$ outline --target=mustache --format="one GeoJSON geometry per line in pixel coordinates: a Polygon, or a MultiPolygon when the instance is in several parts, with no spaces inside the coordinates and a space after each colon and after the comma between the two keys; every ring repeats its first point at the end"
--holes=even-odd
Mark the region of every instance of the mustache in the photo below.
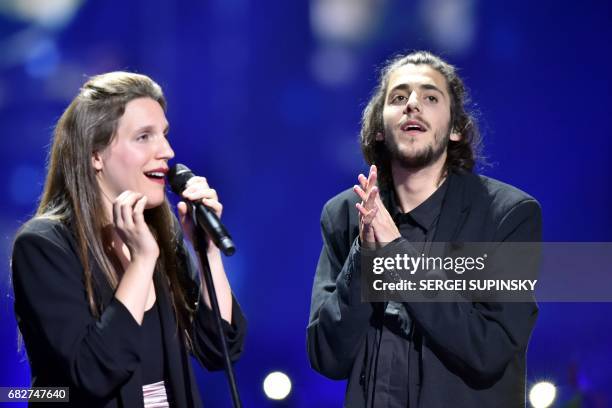
{"type": "Polygon", "coordinates": [[[411,121],[415,121],[421,123],[426,129],[430,129],[431,127],[428,121],[427,121],[420,116],[414,116],[412,117],[407,117],[404,119],[400,120],[397,124],[400,128],[404,126],[407,122],[411,121]]]}

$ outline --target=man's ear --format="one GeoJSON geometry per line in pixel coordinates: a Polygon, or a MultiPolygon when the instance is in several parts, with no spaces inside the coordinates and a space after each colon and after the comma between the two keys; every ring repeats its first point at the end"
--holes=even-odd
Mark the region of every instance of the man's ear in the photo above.
{"type": "Polygon", "coordinates": [[[458,142],[462,140],[463,136],[458,132],[453,129],[450,135],[450,140],[456,142],[458,142]]]}
{"type": "Polygon", "coordinates": [[[384,134],[381,132],[377,132],[376,137],[375,135],[375,140],[378,141],[384,141],[384,134]]]}
{"type": "Polygon", "coordinates": [[[92,154],[92,164],[93,168],[97,171],[101,171],[103,167],[103,165],[102,156],[100,152],[97,151],[92,154]]]}

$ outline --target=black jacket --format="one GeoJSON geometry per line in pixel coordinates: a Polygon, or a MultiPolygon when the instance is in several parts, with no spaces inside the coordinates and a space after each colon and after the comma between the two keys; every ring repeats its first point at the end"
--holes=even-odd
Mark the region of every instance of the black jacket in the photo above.
{"type": "MultiPolygon", "coordinates": [[[[100,319],[95,319],[89,309],[83,278],[83,268],[78,256],[76,241],[70,229],[60,222],[47,219],[32,219],[19,231],[14,244],[12,263],[16,318],[26,347],[31,368],[33,387],[52,386],[69,386],[70,404],[58,402],[57,406],[116,407],[143,407],[143,402],[140,352],[142,340],[141,328],[124,305],[116,299],[110,286],[99,279],[98,297],[104,307],[100,319]]],[[[168,382],[167,387],[176,407],[200,407],[201,403],[184,338],[177,325],[166,280],[155,273],[156,295],[160,313],[168,382]]],[[[223,369],[223,362],[212,314],[200,297],[192,328],[193,352],[202,365],[211,370],[223,369]]],[[[242,352],[246,321],[238,304],[234,299],[231,325],[223,321],[232,360],[236,360],[242,352]]],[[[180,261],[187,276],[196,277],[197,271],[183,243],[177,249],[180,261]]],[[[93,267],[94,278],[102,276],[96,263],[93,267]]],[[[192,280],[192,292],[197,289],[197,283],[192,280]]]]}
{"type": "MultiPolygon", "coordinates": [[[[410,407],[523,407],[525,403],[525,358],[527,346],[537,315],[536,303],[482,303],[452,302],[440,303],[406,302],[404,306],[415,324],[414,337],[405,344],[410,348],[409,387],[410,407]]],[[[332,379],[348,379],[344,406],[353,408],[375,406],[373,399],[382,317],[374,303],[361,303],[360,250],[358,239],[358,214],[354,206],[358,199],[350,189],[329,200],[323,209],[321,223],[324,244],[319,260],[313,287],[310,320],[307,331],[307,345],[310,362],[315,370],[332,379]]],[[[449,175],[449,185],[442,207],[434,241],[447,242],[528,242],[541,240],[541,210],[536,200],[518,189],[490,178],[456,170],[449,175]]],[[[406,243],[405,239],[399,239],[398,246],[406,243]]]]}

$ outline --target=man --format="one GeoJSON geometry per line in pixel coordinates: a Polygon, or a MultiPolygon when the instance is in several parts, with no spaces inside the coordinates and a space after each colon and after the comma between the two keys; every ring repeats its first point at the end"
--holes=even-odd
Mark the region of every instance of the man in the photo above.
{"type": "Polygon", "coordinates": [[[539,241],[541,234],[541,210],[536,200],[518,189],[490,178],[473,174],[479,140],[479,134],[474,120],[464,107],[467,99],[464,87],[453,66],[428,52],[414,52],[391,61],[382,71],[380,83],[363,114],[360,141],[365,158],[371,165],[368,177],[358,175],[359,185],[336,196],[325,205],[321,218],[323,245],[314,281],[307,343],[310,362],[315,370],[332,379],[348,379],[345,407],[519,407],[525,405],[525,357],[528,341],[538,313],[536,303],[437,302],[395,302],[365,303],[361,301],[361,245],[394,246],[407,252],[420,253],[425,242],[516,242],[539,241]]]}

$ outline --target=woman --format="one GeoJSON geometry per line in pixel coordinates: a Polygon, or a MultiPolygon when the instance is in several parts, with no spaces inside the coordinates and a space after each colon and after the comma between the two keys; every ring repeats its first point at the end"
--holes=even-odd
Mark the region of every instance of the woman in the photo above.
{"type": "MultiPolygon", "coordinates": [[[[190,407],[201,405],[188,353],[192,352],[202,365],[211,370],[223,368],[223,360],[205,286],[184,245],[183,235],[166,199],[164,177],[174,153],[167,138],[166,104],[161,88],[147,76],[123,72],[113,72],[91,78],[65,111],[56,126],[45,187],[36,215],[20,229],[15,240],[12,261],[16,317],[28,354],[34,386],[69,386],[70,403],[61,406],[143,407],[154,406],[190,407]]],[[[219,250],[209,241],[207,250],[232,360],[237,360],[242,350],[246,322],[227,281],[219,250]]],[[[190,179],[183,197],[193,201],[200,200],[220,217],[222,208],[216,193],[202,177],[190,179]]],[[[184,201],[177,205],[183,232],[191,239],[193,231],[184,201]]]]}

